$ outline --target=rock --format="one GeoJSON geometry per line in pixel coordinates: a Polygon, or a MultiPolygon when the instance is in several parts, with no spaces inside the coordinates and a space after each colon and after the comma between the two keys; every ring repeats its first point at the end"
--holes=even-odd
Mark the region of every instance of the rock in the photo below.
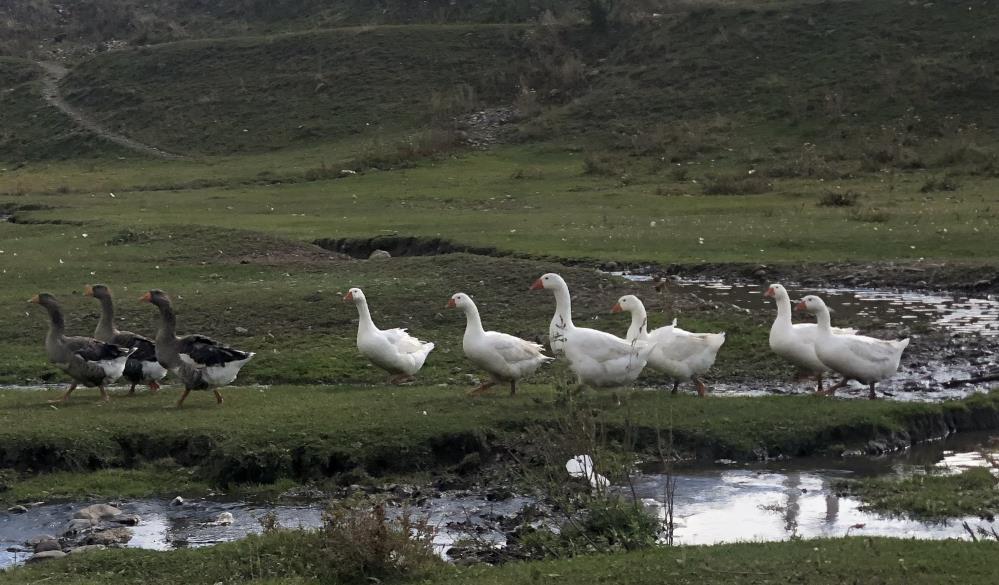
{"type": "Polygon", "coordinates": [[[110,546],[124,544],[131,540],[133,535],[130,529],[122,527],[116,527],[95,532],[89,535],[83,540],[83,544],[88,545],[101,545],[110,546]]]}
{"type": "Polygon", "coordinates": [[[240,335],[245,335],[249,333],[249,330],[244,327],[238,326],[236,327],[235,328],[235,333],[239,334],[240,335]]]}
{"type": "Polygon", "coordinates": [[[28,564],[40,562],[45,560],[63,558],[67,554],[60,550],[52,550],[34,554],[24,562],[28,564]]]}
{"type": "Polygon", "coordinates": [[[63,550],[61,545],[55,538],[50,540],[43,540],[39,542],[34,545],[33,552],[37,553],[55,550],[63,550]]]}
{"type": "Polygon", "coordinates": [[[95,504],[81,509],[74,513],[73,518],[78,519],[105,520],[121,515],[122,511],[116,507],[105,504],[95,504]]]}
{"type": "Polygon", "coordinates": [[[24,542],[28,546],[33,547],[37,544],[42,541],[49,540],[57,540],[55,536],[44,534],[38,535],[31,538],[24,542]]]}
{"type": "Polygon", "coordinates": [[[70,521],[64,533],[64,536],[74,536],[90,529],[96,525],[97,521],[91,519],[77,518],[70,521]]]}
{"type": "Polygon", "coordinates": [[[183,498],[179,496],[177,496],[171,501],[171,505],[177,506],[184,505],[185,502],[183,498]]]}
{"type": "Polygon", "coordinates": [[[234,521],[234,517],[231,512],[225,511],[227,512],[221,512],[216,519],[215,524],[221,526],[227,526],[232,525],[234,521]]]}
{"type": "Polygon", "coordinates": [[[357,173],[357,172],[353,170],[347,169],[343,169],[339,171],[339,177],[344,178],[358,174],[357,173]]]}
{"type": "Polygon", "coordinates": [[[93,545],[85,545],[73,548],[68,551],[68,554],[77,554],[94,551],[102,550],[106,550],[108,546],[97,544],[93,545]]]}
{"type": "Polygon", "coordinates": [[[109,519],[109,521],[115,523],[130,526],[134,526],[139,524],[141,520],[139,516],[134,514],[120,514],[109,519]]]}
{"type": "Polygon", "coordinates": [[[6,511],[13,514],[22,514],[27,512],[29,510],[25,506],[21,505],[16,505],[11,507],[6,511]]]}
{"type": "Polygon", "coordinates": [[[369,260],[385,260],[391,258],[391,254],[385,250],[377,249],[372,251],[369,256],[369,260]]]}

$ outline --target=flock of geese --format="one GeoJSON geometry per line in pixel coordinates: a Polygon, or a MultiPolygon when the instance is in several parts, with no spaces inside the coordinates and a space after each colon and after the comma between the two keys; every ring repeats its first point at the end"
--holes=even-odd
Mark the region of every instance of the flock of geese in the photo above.
{"type": "MultiPolygon", "coordinates": [[[[42,292],[29,300],[48,310],[50,326],[44,342],[49,359],[74,380],[61,398],[50,402],[66,401],[79,384],[100,389],[102,401],[110,399],[106,387],[123,376],[131,384],[129,395],[142,383],[155,393],[164,377],[170,372],[184,384],[184,391],[175,405],[179,408],[192,390],[212,390],[219,405],[224,402],[219,388],[233,382],[241,369],[255,353],[234,349],[204,335],[177,336],[175,315],[169,296],[161,290],[150,290],[139,299],[158,307],[159,317],[155,340],[115,328],[113,295],[106,285],[86,286],[85,294],[101,302],[101,315],[93,337],[66,336],[63,315],[54,296],[42,292]]],[[[553,353],[565,357],[580,386],[613,387],[631,385],[647,366],[671,377],[675,394],[681,382],[693,381],[700,396],[707,394],[701,377],[714,363],[726,333],[691,333],[671,324],[650,331],[644,305],[635,295],[622,296],[610,310],[631,313],[631,323],[624,338],[595,329],[575,326],[572,320],[570,291],[563,277],[551,272],[536,279],[530,290],[550,290],[555,298],[555,312],[549,327],[549,344],[553,353]]],[[[869,397],[874,400],[876,383],[893,375],[910,340],[888,341],[857,335],[855,330],[831,327],[829,310],[820,297],[808,295],[796,307],[816,316],[817,323],[792,323],[791,299],[783,285],[773,284],[763,294],[776,300],[777,314],[768,338],[772,351],[818,380],[817,392],[830,395],[853,379],[869,386],[869,397]],[[824,390],[823,374],[837,372],[843,380],[824,390]]],[[[555,358],[545,355],[542,345],[500,332],[484,330],[476,305],[466,293],[453,294],[446,306],[463,311],[467,321],[462,346],[467,359],[489,374],[489,379],[470,392],[477,395],[500,383],[508,383],[514,395],[518,382],[555,358]]],[[[397,384],[413,380],[435,345],[421,341],[402,328],[379,329],[372,320],[365,295],[360,288],[350,288],[343,300],[355,304],[358,314],[357,350],[375,365],[389,373],[389,383],[397,384]]]]}

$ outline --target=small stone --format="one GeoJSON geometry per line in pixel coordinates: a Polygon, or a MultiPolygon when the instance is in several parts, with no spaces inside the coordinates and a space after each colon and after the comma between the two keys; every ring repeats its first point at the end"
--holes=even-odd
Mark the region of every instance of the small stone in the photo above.
{"type": "Polygon", "coordinates": [[[369,260],[385,260],[391,258],[391,254],[384,250],[377,249],[373,251],[369,256],[369,260]]]}
{"type": "Polygon", "coordinates": [[[130,526],[134,526],[139,524],[141,520],[139,516],[134,514],[120,514],[109,519],[109,521],[115,523],[130,526]]]}
{"type": "Polygon", "coordinates": [[[234,524],[234,517],[231,512],[225,511],[227,512],[221,512],[216,519],[215,524],[221,526],[228,526],[234,524]]]}
{"type": "Polygon", "coordinates": [[[107,546],[99,544],[95,544],[93,545],[85,545],[73,548],[68,551],[68,554],[77,554],[94,551],[102,550],[106,550],[107,546]]]}
{"type": "Polygon", "coordinates": [[[91,519],[77,518],[70,521],[64,533],[64,536],[72,536],[91,529],[97,522],[91,519]]]}
{"type": "Polygon", "coordinates": [[[343,169],[339,171],[339,175],[342,179],[343,178],[355,175],[357,174],[357,172],[353,170],[347,169],[343,169]]]}
{"type": "Polygon", "coordinates": [[[25,506],[21,505],[16,505],[8,508],[8,512],[14,514],[22,514],[27,512],[29,510],[25,506]]]}
{"type": "Polygon", "coordinates": [[[245,335],[249,333],[249,330],[244,327],[238,326],[234,328],[236,333],[241,335],[245,335]]]}
{"type": "Polygon", "coordinates": [[[40,562],[45,560],[63,558],[67,554],[60,550],[52,550],[34,554],[34,555],[25,561],[26,564],[40,562]]]}
{"type": "Polygon", "coordinates": [[[88,536],[83,542],[86,545],[104,545],[109,546],[113,545],[124,544],[131,540],[133,535],[131,529],[121,527],[102,530],[94,533],[88,536]]]}
{"type": "Polygon", "coordinates": [[[31,538],[24,542],[28,546],[33,547],[37,544],[42,541],[49,540],[57,540],[55,536],[44,534],[38,535],[31,538]]]}
{"type": "Polygon", "coordinates": [[[95,504],[81,509],[74,513],[73,519],[81,519],[104,520],[109,519],[122,514],[122,511],[116,507],[105,504],[95,504]]]}
{"type": "Polygon", "coordinates": [[[183,498],[179,496],[177,496],[171,501],[171,505],[175,506],[179,506],[184,505],[185,502],[183,498]]]}
{"type": "Polygon", "coordinates": [[[54,539],[49,540],[44,540],[39,542],[35,544],[33,552],[37,553],[55,550],[62,550],[62,547],[58,541],[54,539]]]}

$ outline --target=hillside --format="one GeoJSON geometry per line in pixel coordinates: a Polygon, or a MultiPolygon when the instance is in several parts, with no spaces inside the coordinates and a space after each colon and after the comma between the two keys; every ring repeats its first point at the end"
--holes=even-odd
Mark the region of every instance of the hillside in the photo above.
{"type": "MultiPolygon", "coordinates": [[[[116,131],[169,150],[193,155],[259,152],[338,141],[349,137],[393,141],[398,134],[449,124],[455,117],[474,108],[515,104],[523,117],[516,140],[585,140],[589,147],[676,161],[737,151],[748,161],[770,157],[799,159],[801,142],[814,143],[830,165],[872,157],[899,166],[931,166],[951,140],[975,148],[992,141],[983,131],[999,127],[997,59],[999,55],[999,11],[985,9],[988,2],[919,4],[884,0],[875,2],[689,4],[692,8],[637,20],[615,22],[604,33],[584,23],[373,26],[179,42],[103,52],[80,62],[61,86],[67,100],[116,131]]],[[[9,140],[0,149],[0,160],[39,156],[9,140]]],[[[14,93],[18,106],[25,109],[27,87],[14,93]]],[[[18,135],[41,132],[23,120],[18,135]]]]}

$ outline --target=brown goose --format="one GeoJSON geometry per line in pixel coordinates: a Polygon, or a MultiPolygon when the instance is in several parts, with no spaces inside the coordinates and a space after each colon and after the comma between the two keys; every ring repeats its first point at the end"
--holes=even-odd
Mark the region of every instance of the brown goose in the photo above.
{"type": "Polygon", "coordinates": [[[84,295],[98,299],[101,305],[101,316],[95,331],[94,337],[101,341],[123,347],[135,349],[126,362],[123,377],[131,383],[128,395],[134,395],[136,385],[140,383],[147,384],[151,392],[155,393],[160,387],[159,381],[166,377],[167,371],[156,359],[155,344],[151,339],[128,331],[121,331],[116,328],[114,321],[114,306],[110,289],[102,284],[86,285],[84,295]]]}
{"type": "Polygon", "coordinates": [[[223,398],[218,388],[234,381],[240,368],[255,355],[251,352],[246,352],[227,347],[212,339],[201,335],[189,335],[178,338],[176,334],[176,320],[170,299],[166,293],[161,290],[154,289],[144,294],[139,300],[151,303],[158,307],[160,312],[160,320],[156,337],[156,354],[158,361],[181,379],[186,387],[176,405],[178,409],[192,390],[212,389],[219,405],[223,404],[223,398]]]}
{"type": "Polygon", "coordinates": [[[45,347],[49,360],[68,374],[74,380],[61,399],[48,401],[54,403],[66,401],[79,384],[99,387],[102,401],[109,401],[109,396],[105,387],[122,376],[128,357],[134,350],[103,342],[89,337],[65,336],[65,326],[63,316],[58,303],[50,293],[41,293],[31,298],[29,302],[41,305],[47,310],[50,320],[50,327],[45,340],[45,347]]]}

